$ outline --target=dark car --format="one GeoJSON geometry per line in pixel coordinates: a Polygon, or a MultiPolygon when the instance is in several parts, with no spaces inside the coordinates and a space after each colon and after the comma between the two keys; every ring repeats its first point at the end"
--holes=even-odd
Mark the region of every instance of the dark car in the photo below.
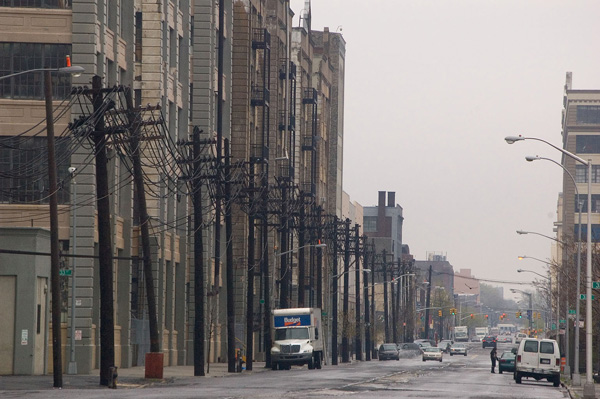
{"type": "Polygon", "coordinates": [[[497,341],[496,336],[485,336],[482,340],[482,348],[491,347],[496,347],[496,345],[497,341]]]}
{"type": "Polygon", "coordinates": [[[401,343],[397,345],[399,353],[400,358],[409,358],[418,356],[422,355],[423,350],[422,352],[421,346],[416,343],[401,343]]]}
{"type": "Polygon", "coordinates": [[[386,360],[393,359],[398,360],[400,359],[398,350],[396,344],[392,343],[385,343],[379,346],[378,357],[380,361],[382,360],[386,360]]]}
{"type": "Polygon", "coordinates": [[[499,373],[502,374],[504,370],[505,371],[510,372],[514,372],[515,370],[515,361],[516,355],[510,351],[504,351],[498,360],[499,368],[499,373]]]}

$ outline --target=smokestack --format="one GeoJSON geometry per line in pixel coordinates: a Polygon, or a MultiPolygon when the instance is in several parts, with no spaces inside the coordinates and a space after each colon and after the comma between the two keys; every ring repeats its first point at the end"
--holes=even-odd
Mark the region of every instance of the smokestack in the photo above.
{"type": "Polygon", "coordinates": [[[388,192],[388,207],[395,207],[395,192],[388,192]]]}
{"type": "Polygon", "coordinates": [[[384,191],[379,191],[378,194],[379,198],[378,199],[378,207],[385,207],[385,202],[386,192],[384,191]]]}

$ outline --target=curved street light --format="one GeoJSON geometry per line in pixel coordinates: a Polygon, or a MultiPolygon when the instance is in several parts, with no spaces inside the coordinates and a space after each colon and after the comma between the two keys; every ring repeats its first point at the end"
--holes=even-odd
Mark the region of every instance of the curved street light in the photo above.
{"type": "MultiPolygon", "coordinates": [[[[577,277],[576,290],[576,307],[575,340],[575,349],[574,364],[579,365],[579,339],[580,302],[581,270],[581,212],[582,204],[580,200],[580,196],[576,181],[575,179],[568,169],[560,163],[550,158],[543,157],[537,156],[526,156],[526,159],[529,163],[538,160],[547,160],[561,167],[568,175],[571,179],[576,192],[576,205],[578,213],[578,228],[577,251],[577,269],[576,273],[577,277]]],[[[581,385],[578,365],[573,372],[573,377],[574,385],[581,385]]],[[[570,364],[568,360],[569,349],[569,345],[567,345],[567,357],[566,374],[570,374],[570,364]]],[[[567,337],[567,342],[569,342],[568,336],[569,328],[566,329],[567,337]]],[[[567,293],[567,300],[568,302],[568,291],[567,293]]],[[[566,318],[568,321],[568,312],[566,318]]],[[[567,310],[569,309],[567,302],[567,310]]]]}
{"type": "MultiPolygon", "coordinates": [[[[592,164],[591,160],[585,160],[574,154],[547,141],[539,138],[518,136],[508,136],[504,138],[508,144],[512,144],[518,141],[529,140],[539,141],[548,145],[587,167],[588,174],[587,213],[587,240],[586,263],[586,383],[584,386],[583,396],[590,399],[595,397],[595,388],[593,380],[592,357],[593,349],[592,324],[593,326],[592,313],[592,261],[591,246],[592,242],[591,237],[592,233],[591,218],[591,207],[592,201],[591,192],[592,170],[592,164]]],[[[580,365],[576,364],[575,368],[577,372],[580,365]]],[[[579,318],[576,325],[579,326],[579,318]]],[[[581,230],[581,224],[578,229],[581,230]]]]}

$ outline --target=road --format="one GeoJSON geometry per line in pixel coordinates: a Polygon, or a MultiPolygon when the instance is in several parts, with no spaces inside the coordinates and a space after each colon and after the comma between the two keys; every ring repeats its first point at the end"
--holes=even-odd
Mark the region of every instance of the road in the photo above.
{"type": "MultiPolygon", "coordinates": [[[[261,372],[230,375],[226,377],[205,379],[194,377],[181,377],[172,382],[141,388],[122,388],[114,390],[104,388],[84,389],[0,391],[0,398],[142,398],[301,398],[373,398],[374,394],[379,398],[443,398],[447,399],[482,398],[534,398],[538,399],[563,398],[568,395],[563,387],[555,388],[546,381],[523,380],[523,384],[516,384],[511,373],[490,374],[489,349],[482,349],[479,343],[471,343],[468,357],[444,355],[442,363],[431,361],[423,362],[420,357],[390,361],[357,362],[336,366],[325,365],[322,370],[309,370],[305,367],[294,367],[288,371],[276,371],[266,370],[261,372]]],[[[498,353],[510,349],[510,344],[499,344],[498,353]]]]}

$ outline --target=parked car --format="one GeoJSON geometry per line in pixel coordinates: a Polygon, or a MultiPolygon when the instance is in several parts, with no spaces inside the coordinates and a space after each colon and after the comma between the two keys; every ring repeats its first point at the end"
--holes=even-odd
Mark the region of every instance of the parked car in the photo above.
{"type": "Polygon", "coordinates": [[[445,352],[448,353],[450,352],[450,348],[454,342],[451,340],[442,340],[438,343],[437,347],[441,349],[445,352]]]}
{"type": "Polygon", "coordinates": [[[400,359],[398,349],[395,343],[385,343],[380,345],[378,353],[378,357],[380,361],[385,360],[393,359],[398,360],[400,359]]]}
{"type": "Polygon", "coordinates": [[[401,344],[397,344],[399,355],[402,358],[407,358],[414,357],[422,355],[423,352],[420,345],[416,343],[399,343],[401,344]]]}
{"type": "Polygon", "coordinates": [[[423,348],[423,350],[422,361],[431,360],[436,360],[440,362],[442,362],[443,356],[443,352],[440,348],[431,346],[428,346],[423,348]]]}
{"type": "Polygon", "coordinates": [[[417,339],[413,341],[422,347],[425,346],[436,346],[434,341],[433,340],[425,339],[417,339]]]}
{"type": "Polygon", "coordinates": [[[499,373],[502,374],[504,370],[505,371],[510,372],[514,372],[515,370],[515,363],[516,355],[511,351],[504,351],[501,355],[498,360],[498,365],[499,373]]]}
{"type": "Polygon", "coordinates": [[[512,343],[512,337],[509,335],[501,335],[497,336],[497,343],[512,343]]]}
{"type": "Polygon", "coordinates": [[[520,342],[516,357],[514,377],[517,384],[521,384],[523,377],[530,377],[538,381],[542,379],[547,379],[547,381],[552,382],[554,387],[560,386],[560,365],[561,357],[559,348],[556,340],[547,339],[525,338],[520,342]]]}
{"type": "Polygon", "coordinates": [[[456,355],[462,355],[467,356],[467,354],[468,350],[466,345],[462,343],[454,343],[450,348],[450,354],[451,356],[456,355]]]}
{"type": "Polygon", "coordinates": [[[491,347],[496,347],[497,343],[497,341],[496,336],[485,336],[482,340],[482,348],[491,347]]]}

